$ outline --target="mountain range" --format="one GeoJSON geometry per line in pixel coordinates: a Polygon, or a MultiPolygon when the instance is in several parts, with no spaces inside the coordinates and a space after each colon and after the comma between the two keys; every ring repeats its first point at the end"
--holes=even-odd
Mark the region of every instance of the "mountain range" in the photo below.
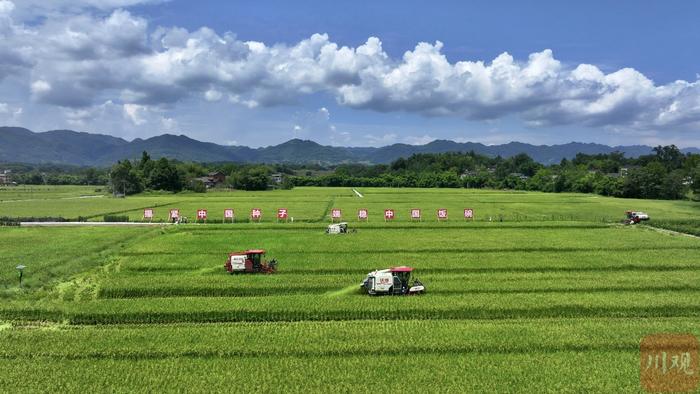
{"type": "MultiPolygon", "coordinates": [[[[558,163],[563,158],[572,159],[577,153],[598,154],[619,151],[631,158],[651,153],[653,147],[642,145],[620,146],[573,142],[557,145],[537,145],[515,142],[499,145],[488,145],[470,142],[460,143],[447,140],[436,140],[423,145],[395,144],[382,147],[347,147],[325,146],[309,140],[293,139],[278,145],[256,148],[241,146],[226,146],[194,140],[184,135],[166,134],[146,139],[139,138],[129,141],[112,136],[65,130],[55,130],[37,133],[21,127],[0,127],[0,162],[13,163],[50,163],[86,166],[108,166],[119,160],[139,158],[143,151],[147,151],[153,158],[166,157],[183,161],[212,162],[271,163],[313,163],[328,164],[351,163],[369,163],[374,164],[389,163],[401,157],[406,157],[417,153],[465,152],[473,151],[483,155],[508,157],[524,152],[542,164],[558,163]]],[[[700,153],[700,148],[686,148],[684,152],[700,153]]]]}

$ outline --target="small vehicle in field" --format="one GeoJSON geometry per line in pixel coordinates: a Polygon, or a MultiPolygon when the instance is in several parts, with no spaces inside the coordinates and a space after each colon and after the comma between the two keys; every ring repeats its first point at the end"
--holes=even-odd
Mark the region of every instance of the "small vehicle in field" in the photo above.
{"type": "Polygon", "coordinates": [[[231,252],[224,266],[227,271],[232,274],[241,273],[275,273],[277,269],[277,262],[274,258],[268,262],[264,260],[265,251],[260,249],[256,250],[250,250],[239,252],[231,252]]]}
{"type": "Polygon", "coordinates": [[[642,221],[648,221],[650,218],[648,214],[640,211],[627,211],[625,212],[626,216],[625,223],[628,224],[637,224],[641,222],[642,221]]]}
{"type": "Polygon", "coordinates": [[[341,222],[339,223],[335,223],[328,226],[325,232],[328,234],[342,234],[353,233],[357,231],[355,230],[350,230],[348,227],[348,223],[346,222],[341,222]]]}
{"type": "Polygon", "coordinates": [[[378,270],[370,272],[360,285],[360,289],[366,292],[370,295],[417,295],[425,292],[425,288],[422,282],[416,279],[410,284],[413,267],[401,266],[382,270],[378,270]]]}

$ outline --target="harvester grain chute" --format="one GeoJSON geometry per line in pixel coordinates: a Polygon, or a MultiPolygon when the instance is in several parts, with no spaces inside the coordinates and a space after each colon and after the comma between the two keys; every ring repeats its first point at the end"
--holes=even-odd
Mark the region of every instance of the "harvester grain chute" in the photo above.
{"type": "Polygon", "coordinates": [[[357,231],[354,229],[349,229],[348,224],[347,222],[341,222],[339,223],[329,224],[325,232],[328,234],[341,234],[354,233],[357,231]]]}
{"type": "Polygon", "coordinates": [[[277,261],[273,259],[269,261],[264,260],[265,250],[248,250],[246,251],[230,253],[225,265],[224,266],[227,271],[232,274],[239,273],[275,273],[277,269],[277,261]]]}
{"type": "Polygon", "coordinates": [[[410,283],[413,267],[401,266],[382,270],[378,270],[370,272],[360,285],[360,289],[370,295],[417,295],[425,292],[425,287],[418,279],[414,279],[412,284],[410,283]]]}

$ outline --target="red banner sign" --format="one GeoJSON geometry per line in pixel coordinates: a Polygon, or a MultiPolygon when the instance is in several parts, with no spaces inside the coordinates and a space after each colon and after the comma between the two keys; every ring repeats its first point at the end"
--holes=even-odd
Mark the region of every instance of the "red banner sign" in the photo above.
{"type": "Polygon", "coordinates": [[[287,219],[288,215],[288,210],[285,208],[279,208],[277,211],[277,218],[280,219],[287,219]]]}
{"type": "Polygon", "coordinates": [[[340,219],[342,215],[341,209],[334,208],[331,212],[331,218],[334,219],[340,219]]]}
{"type": "Polygon", "coordinates": [[[368,220],[368,210],[364,208],[362,208],[358,210],[358,219],[363,220],[368,220]]]}
{"type": "Polygon", "coordinates": [[[230,208],[224,210],[224,218],[227,219],[233,219],[234,217],[234,209],[230,209],[230,208]]]}
{"type": "Polygon", "coordinates": [[[466,208],[468,209],[464,209],[464,218],[467,219],[472,219],[474,216],[473,209],[472,209],[466,208]]]}
{"type": "Polygon", "coordinates": [[[395,213],[393,209],[385,209],[384,214],[385,221],[386,220],[393,220],[395,216],[395,213]]]}
{"type": "Polygon", "coordinates": [[[262,213],[261,209],[257,208],[253,208],[251,211],[251,218],[255,220],[260,220],[262,215],[262,213]]]}
{"type": "Polygon", "coordinates": [[[438,220],[444,220],[448,219],[448,213],[447,209],[442,208],[437,210],[437,216],[438,220]]]}
{"type": "Polygon", "coordinates": [[[197,219],[200,220],[206,220],[207,218],[207,210],[205,209],[198,209],[197,212],[197,219]]]}
{"type": "Polygon", "coordinates": [[[421,210],[419,209],[411,209],[411,219],[421,219],[421,210]]]}

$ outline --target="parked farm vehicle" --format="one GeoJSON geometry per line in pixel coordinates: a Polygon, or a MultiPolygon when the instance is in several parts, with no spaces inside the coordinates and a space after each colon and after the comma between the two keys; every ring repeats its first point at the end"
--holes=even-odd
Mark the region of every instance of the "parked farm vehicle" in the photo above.
{"type": "Polygon", "coordinates": [[[342,222],[338,223],[332,224],[327,227],[326,232],[328,234],[341,234],[354,233],[357,231],[354,229],[350,230],[348,227],[348,223],[346,222],[342,222]]]}
{"type": "Polygon", "coordinates": [[[370,295],[415,295],[425,293],[425,286],[418,279],[414,279],[412,284],[410,284],[413,267],[401,266],[387,269],[370,272],[360,285],[360,289],[367,292],[370,295]]]}
{"type": "Polygon", "coordinates": [[[275,273],[277,269],[277,261],[273,259],[268,262],[263,259],[265,254],[265,250],[248,250],[241,252],[234,252],[230,253],[225,265],[226,270],[231,274],[240,273],[275,273]]]}
{"type": "Polygon", "coordinates": [[[641,222],[642,221],[646,221],[650,219],[648,214],[640,211],[626,211],[625,214],[626,214],[626,218],[624,221],[625,224],[637,224],[641,222]]]}

